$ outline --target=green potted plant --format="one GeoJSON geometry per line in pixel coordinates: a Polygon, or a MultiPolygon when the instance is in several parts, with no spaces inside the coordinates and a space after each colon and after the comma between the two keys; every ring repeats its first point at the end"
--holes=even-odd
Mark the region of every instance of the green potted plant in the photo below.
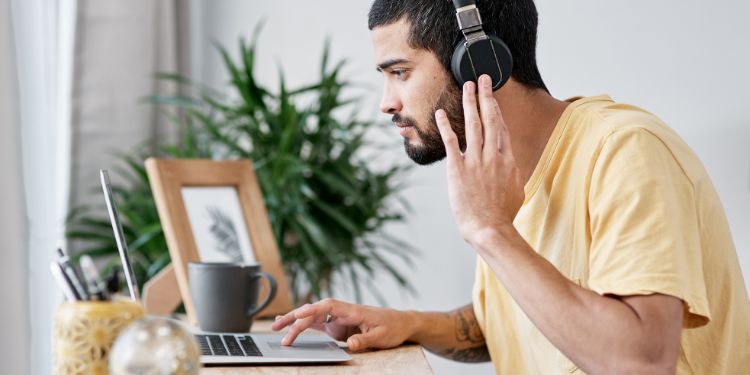
{"type": "MultiPolygon", "coordinates": [[[[324,50],[318,82],[298,88],[287,88],[282,72],[277,91],[261,86],[254,78],[255,40],[249,45],[240,40],[238,61],[233,60],[224,48],[218,47],[230,77],[230,95],[220,95],[214,91],[197,88],[186,78],[171,74],[159,74],[160,78],[191,86],[194,96],[152,96],[149,101],[158,105],[178,108],[183,115],[170,117],[181,133],[180,143],[163,145],[154,156],[182,158],[207,157],[218,159],[248,158],[253,161],[283,263],[292,285],[294,300],[300,303],[331,295],[332,287],[341,280],[351,287],[356,299],[361,301],[364,284],[383,303],[378,290],[366,281],[380,271],[388,273],[401,287],[413,292],[411,286],[392,261],[394,255],[410,265],[416,252],[408,244],[383,232],[385,224],[402,222],[409,207],[398,195],[407,167],[396,165],[378,171],[368,164],[364,152],[382,147],[367,140],[364,136],[373,123],[359,119],[355,114],[357,98],[343,98],[343,92],[353,88],[353,83],[340,77],[344,61],[329,67],[327,43],[324,50]]],[[[116,170],[128,180],[127,186],[113,186],[122,213],[124,230],[134,259],[136,275],[142,284],[169,263],[169,257],[143,163],[148,153],[137,152],[132,155],[121,155],[124,167],[116,170]]],[[[85,240],[86,247],[77,253],[110,258],[109,266],[116,265],[116,250],[107,219],[94,214],[91,207],[80,207],[70,211],[68,239],[85,240]]]]}

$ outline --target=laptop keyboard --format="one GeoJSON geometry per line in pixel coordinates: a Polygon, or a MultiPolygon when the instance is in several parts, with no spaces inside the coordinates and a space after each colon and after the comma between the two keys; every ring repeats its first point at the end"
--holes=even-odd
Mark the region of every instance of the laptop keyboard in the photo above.
{"type": "Polygon", "coordinates": [[[251,336],[247,335],[230,335],[208,334],[198,334],[194,335],[198,342],[201,355],[208,356],[212,355],[217,356],[263,356],[254,342],[251,336]]]}

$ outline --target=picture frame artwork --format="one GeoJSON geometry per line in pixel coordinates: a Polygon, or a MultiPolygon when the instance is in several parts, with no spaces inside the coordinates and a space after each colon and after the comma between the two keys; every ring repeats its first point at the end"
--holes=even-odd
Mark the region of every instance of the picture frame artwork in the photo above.
{"type": "MultiPolygon", "coordinates": [[[[172,280],[160,282],[164,285],[173,285],[175,280],[189,320],[194,324],[197,322],[190,292],[187,268],[188,262],[219,262],[258,263],[264,271],[272,275],[277,282],[278,289],[275,299],[256,317],[269,317],[286,313],[293,308],[290,288],[285,276],[261,191],[249,160],[218,161],[201,159],[178,160],[149,158],[145,163],[172,262],[167,278],[174,274],[172,280]]],[[[267,291],[264,287],[259,300],[264,300],[267,291]]]]}
{"type": "Polygon", "coordinates": [[[246,227],[236,189],[231,186],[203,187],[191,187],[181,187],[181,192],[186,208],[189,220],[200,258],[202,262],[229,262],[256,263],[247,231],[241,229],[246,227]]]}

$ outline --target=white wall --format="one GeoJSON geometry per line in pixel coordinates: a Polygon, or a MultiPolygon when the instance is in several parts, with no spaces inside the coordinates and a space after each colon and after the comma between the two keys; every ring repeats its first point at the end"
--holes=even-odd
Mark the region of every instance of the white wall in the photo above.
{"type": "Polygon", "coordinates": [[[609,2],[592,0],[567,2],[544,0],[537,2],[540,14],[539,60],[542,75],[555,96],[562,97],[608,93],[616,100],[636,104],[658,115],[677,131],[701,158],[721,197],[732,231],[747,285],[750,285],[750,168],[750,116],[747,90],[750,85],[750,25],[746,19],[750,12],[750,2],[729,0],[705,1],[649,1],[609,2]]]}
{"type": "MultiPolygon", "coordinates": [[[[659,115],[680,133],[703,160],[715,183],[727,211],[745,274],[750,274],[750,152],[750,114],[742,110],[747,99],[746,88],[750,86],[750,51],[747,40],[750,35],[750,26],[745,19],[750,12],[750,3],[726,0],[708,2],[667,0],[658,2],[636,1],[625,2],[540,0],[537,4],[540,15],[539,44],[539,65],[547,85],[556,97],[610,93],[616,100],[639,105],[659,115]]],[[[363,105],[362,115],[374,117],[389,127],[388,117],[376,115],[381,81],[375,70],[366,18],[371,1],[311,1],[251,2],[239,0],[193,1],[192,30],[194,34],[192,49],[193,78],[219,88],[226,82],[226,75],[211,42],[216,41],[235,51],[239,35],[249,37],[258,20],[264,18],[266,23],[259,42],[257,73],[261,83],[277,84],[277,64],[282,66],[290,85],[310,82],[316,77],[321,49],[326,35],[331,37],[333,57],[348,57],[351,77],[371,84],[376,88],[369,101],[363,105]]],[[[387,279],[376,282],[393,307],[420,309],[450,309],[470,302],[475,253],[462,241],[456,230],[448,208],[443,165],[413,169],[411,187],[403,193],[416,209],[407,226],[392,228],[395,234],[411,241],[423,253],[416,266],[408,272],[420,296],[411,299],[387,279]]],[[[492,373],[491,366],[457,364],[429,356],[436,373],[492,373]]],[[[397,146],[392,153],[393,160],[407,160],[397,146]]]]}

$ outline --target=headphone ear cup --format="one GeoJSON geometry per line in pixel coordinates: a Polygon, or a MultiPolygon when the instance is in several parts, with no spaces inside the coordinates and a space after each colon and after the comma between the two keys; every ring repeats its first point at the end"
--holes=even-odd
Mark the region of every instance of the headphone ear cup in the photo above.
{"type": "Polygon", "coordinates": [[[476,65],[472,67],[472,61],[469,57],[464,40],[460,41],[454,50],[451,61],[451,69],[455,80],[461,86],[468,81],[476,81],[477,77],[483,74],[487,74],[491,76],[493,80],[493,91],[497,90],[505,84],[511,75],[513,64],[512,56],[508,47],[500,38],[494,35],[488,35],[489,40],[492,44],[492,48],[487,48],[490,46],[476,46],[480,48],[472,47],[472,57],[476,65]],[[493,49],[500,67],[500,75],[493,69],[482,69],[488,66],[494,66],[495,57],[492,53],[493,49]]]}

